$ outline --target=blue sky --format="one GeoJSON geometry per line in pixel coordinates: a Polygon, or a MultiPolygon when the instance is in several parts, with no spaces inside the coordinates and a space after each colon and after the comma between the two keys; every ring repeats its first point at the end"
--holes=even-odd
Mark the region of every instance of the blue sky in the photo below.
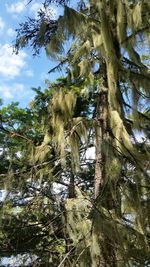
{"type": "MultiPolygon", "coordinates": [[[[56,78],[57,74],[53,74],[49,75],[47,74],[50,69],[56,65],[56,63],[47,58],[44,51],[41,52],[39,57],[33,57],[31,49],[25,49],[21,51],[18,55],[12,54],[12,44],[15,39],[16,34],[15,29],[19,27],[19,23],[24,22],[28,16],[32,17],[36,16],[37,12],[41,7],[40,1],[33,0],[30,5],[25,5],[30,1],[24,0],[0,0],[0,96],[3,100],[3,104],[5,105],[14,101],[19,101],[21,106],[26,107],[34,96],[34,92],[30,88],[42,86],[40,87],[44,88],[45,84],[45,80],[48,78],[51,82],[56,78]]],[[[52,13],[56,16],[58,15],[58,8],[53,6],[51,8],[52,13]]]]}

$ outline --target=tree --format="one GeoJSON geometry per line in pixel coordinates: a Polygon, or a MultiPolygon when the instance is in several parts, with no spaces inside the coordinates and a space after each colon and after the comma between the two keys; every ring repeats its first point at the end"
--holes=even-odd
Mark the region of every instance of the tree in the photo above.
{"type": "MultiPolygon", "coordinates": [[[[1,108],[1,157],[2,161],[1,170],[1,189],[4,189],[6,194],[5,201],[1,202],[1,233],[0,237],[1,251],[1,258],[13,256],[19,258],[21,254],[22,263],[28,259],[32,266],[37,266],[37,264],[48,264],[51,266],[58,266],[66,254],[66,250],[70,248],[67,235],[63,226],[65,218],[65,211],[63,203],[61,205],[59,194],[64,199],[66,195],[73,196],[73,188],[70,176],[71,170],[71,166],[70,154],[68,151],[67,160],[67,169],[65,170],[61,167],[57,149],[55,148],[55,144],[49,141],[50,134],[49,130],[49,126],[46,130],[44,124],[51,118],[47,109],[47,103],[52,101],[52,93],[49,89],[42,93],[40,89],[35,89],[37,95],[35,99],[31,104],[30,109],[20,109],[17,103],[13,103],[7,107],[1,108]],[[58,187],[53,187],[53,183],[62,185],[58,193],[58,187]]],[[[93,172],[92,167],[84,169],[76,179],[83,189],[86,187],[90,190],[91,178],[93,172]],[[85,181],[84,172],[87,179],[89,176],[89,183],[85,187],[85,181]]],[[[86,113],[87,100],[77,99],[78,107],[82,102],[82,112],[86,113]]],[[[51,85],[51,90],[56,91],[63,80],[57,84],[51,85]]],[[[77,108],[76,114],[80,115],[80,108],[77,108]]],[[[82,154],[86,148],[82,146],[82,154]]],[[[81,160],[86,166],[86,161],[81,160]]]]}
{"type": "MultiPolygon", "coordinates": [[[[22,24],[17,36],[16,49],[26,46],[30,40],[35,51],[44,45],[48,55],[61,60],[59,67],[66,63],[67,67],[66,78],[60,80],[55,84],[49,86],[51,94],[44,116],[49,123],[44,123],[45,134],[44,141],[34,149],[34,164],[43,164],[54,154],[53,164],[45,168],[40,169],[43,181],[51,187],[56,178],[62,183],[68,182],[68,192],[64,198],[64,204],[58,208],[63,210],[62,221],[66,222],[62,232],[65,250],[63,254],[60,266],[137,266],[141,265],[148,266],[149,262],[149,181],[148,177],[149,151],[148,134],[149,111],[148,107],[149,95],[148,87],[150,80],[147,61],[143,59],[144,49],[140,49],[141,44],[148,47],[149,12],[150,6],[147,1],[100,1],[81,1],[76,10],[65,5],[64,10],[64,15],[54,22],[48,20],[43,13],[39,13],[38,26],[35,20],[32,25],[35,30],[33,35],[30,19],[26,24],[22,24]],[[93,175],[89,168],[90,162],[86,162],[86,168],[81,167],[85,160],[83,151],[86,151],[89,141],[95,144],[95,161],[93,161],[95,170],[93,175]],[[62,58],[64,51],[63,47],[69,38],[73,38],[72,44],[66,56],[62,58]],[[143,143],[137,140],[137,135],[141,135],[144,131],[143,143]],[[85,172],[90,172],[91,177],[86,181],[85,172]],[[51,180],[47,180],[47,173],[51,173],[51,180]],[[29,35],[27,29],[31,31],[29,35]]],[[[35,176],[39,175],[38,168],[35,176]]]]}

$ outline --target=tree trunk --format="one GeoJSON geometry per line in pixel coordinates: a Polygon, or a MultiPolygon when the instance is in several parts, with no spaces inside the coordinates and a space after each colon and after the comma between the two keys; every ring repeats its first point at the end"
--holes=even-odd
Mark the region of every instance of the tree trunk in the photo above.
{"type": "Polygon", "coordinates": [[[96,122],[97,123],[96,128],[96,153],[95,172],[95,180],[94,187],[95,199],[98,197],[104,184],[105,180],[105,155],[103,146],[105,145],[105,142],[107,142],[108,135],[107,130],[108,127],[107,126],[108,118],[107,120],[108,114],[108,109],[107,90],[106,88],[102,88],[99,94],[98,102],[97,103],[96,122]]]}
{"type": "MultiPolygon", "coordinates": [[[[101,71],[103,71],[104,83],[100,89],[97,103],[96,122],[97,122],[96,129],[96,151],[95,174],[94,188],[95,204],[92,210],[94,210],[92,218],[92,234],[91,251],[92,267],[115,267],[117,266],[114,246],[114,242],[110,239],[104,229],[105,225],[105,220],[103,223],[103,218],[101,212],[101,206],[105,205],[107,210],[108,203],[103,203],[106,199],[103,200],[103,195],[105,190],[107,190],[107,181],[106,164],[106,160],[107,160],[105,151],[108,144],[110,138],[108,130],[108,89],[106,74],[106,68],[104,64],[101,71]]],[[[108,201],[110,203],[111,195],[108,201]]]]}
{"type": "Polygon", "coordinates": [[[70,180],[68,188],[68,197],[71,198],[75,198],[75,189],[74,176],[73,172],[71,173],[70,171],[70,180]]]}

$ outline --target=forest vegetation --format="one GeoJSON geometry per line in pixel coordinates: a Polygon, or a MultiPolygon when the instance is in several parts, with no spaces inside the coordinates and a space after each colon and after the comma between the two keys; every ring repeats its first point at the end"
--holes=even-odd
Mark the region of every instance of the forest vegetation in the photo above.
{"type": "Polygon", "coordinates": [[[46,89],[34,88],[36,95],[28,108],[20,108],[17,102],[0,108],[0,189],[5,191],[6,197],[0,204],[0,257],[20,257],[21,261],[20,266],[81,267],[99,267],[150,266],[150,167],[149,163],[150,147],[150,110],[149,106],[150,96],[150,59],[147,51],[150,41],[150,2],[146,0],[89,0],[85,1],[45,0],[44,6],[35,19],[30,18],[23,22],[18,27],[15,45],[16,54],[25,47],[32,47],[34,56],[38,55],[44,47],[48,60],[56,60],[56,67],[48,72],[64,70],[65,74],[53,82],[46,81],[46,89]],[[51,19],[46,12],[51,3],[61,6],[64,11],[57,19],[51,19]]]}

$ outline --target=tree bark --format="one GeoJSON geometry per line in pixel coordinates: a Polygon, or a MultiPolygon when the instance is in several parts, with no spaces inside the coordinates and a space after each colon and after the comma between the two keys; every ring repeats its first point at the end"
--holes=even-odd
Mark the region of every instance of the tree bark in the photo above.
{"type": "Polygon", "coordinates": [[[104,225],[103,219],[100,210],[102,205],[105,204],[105,207],[109,209],[108,206],[111,201],[111,194],[108,201],[103,200],[103,194],[106,189],[107,184],[106,157],[106,148],[108,144],[110,137],[108,130],[108,89],[106,69],[106,65],[104,64],[101,69],[102,75],[104,79],[103,84],[100,89],[100,90],[97,102],[96,121],[97,125],[96,126],[96,155],[95,170],[94,189],[95,205],[92,210],[94,210],[92,220],[92,236],[91,251],[92,267],[117,267],[114,243],[108,236],[108,235],[103,228],[103,223],[104,225]],[[108,202],[103,204],[103,201],[107,201],[108,202]]]}
{"type": "Polygon", "coordinates": [[[102,188],[104,184],[105,170],[105,154],[103,150],[103,144],[108,141],[107,140],[108,135],[107,130],[107,126],[108,118],[107,120],[108,114],[108,104],[107,89],[103,87],[99,93],[99,96],[97,104],[96,121],[97,125],[96,126],[96,153],[95,172],[95,178],[94,189],[95,199],[99,196],[101,189],[102,188]]]}

